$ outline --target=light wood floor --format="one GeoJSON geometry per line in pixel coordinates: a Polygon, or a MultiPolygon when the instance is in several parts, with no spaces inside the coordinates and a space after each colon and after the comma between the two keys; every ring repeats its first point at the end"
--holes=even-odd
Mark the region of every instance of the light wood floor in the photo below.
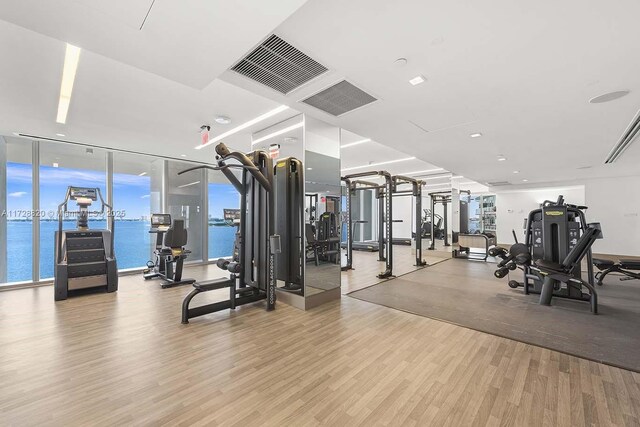
{"type": "MultiPolygon", "coordinates": [[[[368,287],[383,281],[376,276],[385,269],[385,262],[378,261],[378,252],[358,251],[353,250],[353,270],[343,271],[341,285],[342,293],[345,294],[368,287]]],[[[411,253],[411,247],[403,245],[394,245],[393,268],[392,269],[394,276],[400,276],[416,270],[421,267],[415,267],[415,255],[411,253]]],[[[426,249],[426,240],[422,258],[427,262],[427,265],[432,265],[451,258],[451,251],[446,251],[439,241],[435,251],[430,251],[426,249]]]]}
{"type": "Polygon", "coordinates": [[[630,372],[349,298],[305,312],[280,304],[275,312],[267,312],[260,306],[249,306],[196,319],[189,325],[180,325],[180,303],[188,287],[161,290],[156,283],[144,282],[138,277],[125,277],[117,294],[97,294],[54,303],[51,287],[0,292],[0,425],[173,425],[417,425],[638,425],[640,410],[640,375],[630,372]]]}

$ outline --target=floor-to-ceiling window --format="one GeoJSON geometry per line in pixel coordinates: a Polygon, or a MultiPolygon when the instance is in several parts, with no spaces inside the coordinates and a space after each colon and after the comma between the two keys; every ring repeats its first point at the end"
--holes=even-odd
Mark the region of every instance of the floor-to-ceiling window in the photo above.
{"type": "MultiPolygon", "coordinates": [[[[51,280],[54,274],[55,233],[58,228],[58,207],[64,200],[69,186],[98,188],[105,202],[111,201],[115,214],[115,250],[119,270],[144,267],[151,258],[155,244],[154,235],[149,234],[151,213],[170,213],[174,219],[183,219],[189,234],[187,247],[191,252],[187,262],[194,262],[231,256],[237,227],[225,217],[225,210],[239,209],[240,195],[221,173],[201,169],[182,175],[177,173],[194,165],[193,163],[74,144],[46,141],[35,141],[25,138],[0,136],[0,276],[0,285],[9,283],[51,280]],[[110,183],[112,194],[107,194],[110,183]]],[[[101,208],[99,199],[90,208],[89,227],[105,230],[108,226],[107,216],[96,214],[101,208]]],[[[78,216],[68,213],[62,220],[63,229],[76,229],[78,216]]],[[[76,211],[80,208],[71,200],[68,205],[69,211],[76,211]]]]}
{"type": "Polygon", "coordinates": [[[0,283],[32,281],[32,247],[33,219],[37,216],[32,207],[32,143],[18,138],[0,138],[0,152],[3,159],[2,190],[3,195],[1,203],[2,221],[0,228],[0,240],[2,240],[2,260],[0,260],[0,283]]]}
{"type": "Polygon", "coordinates": [[[115,152],[113,156],[113,209],[118,212],[115,223],[114,244],[119,269],[139,268],[145,266],[147,262],[152,259],[152,254],[155,244],[155,235],[149,234],[150,224],[150,214],[161,212],[161,177],[163,160],[147,156],[115,152]]]}
{"type": "Polygon", "coordinates": [[[208,258],[213,259],[232,256],[236,232],[238,229],[236,224],[226,218],[224,214],[225,209],[240,209],[240,196],[238,192],[220,172],[210,170],[208,178],[208,258]]]}
{"type": "Polygon", "coordinates": [[[188,232],[188,242],[186,246],[191,252],[186,261],[204,261],[203,252],[204,240],[206,236],[203,229],[206,222],[206,207],[203,203],[206,193],[206,170],[200,169],[180,175],[180,171],[193,167],[193,164],[177,161],[167,160],[166,179],[167,183],[166,200],[167,213],[171,214],[173,220],[182,219],[188,232]]]}
{"type": "MultiPolygon", "coordinates": [[[[106,151],[87,147],[52,143],[40,143],[40,210],[47,214],[40,220],[40,279],[52,278],[54,274],[54,238],[58,225],[57,208],[64,199],[69,186],[99,188],[102,195],[106,202],[106,151]]],[[[107,229],[106,217],[92,215],[89,219],[90,228],[107,229]]],[[[63,221],[63,229],[76,229],[76,219],[71,215],[66,215],[63,221]]],[[[96,201],[90,208],[91,212],[100,209],[100,202],[96,201]]],[[[72,211],[78,211],[78,206],[71,201],[67,208],[72,211]]]]}

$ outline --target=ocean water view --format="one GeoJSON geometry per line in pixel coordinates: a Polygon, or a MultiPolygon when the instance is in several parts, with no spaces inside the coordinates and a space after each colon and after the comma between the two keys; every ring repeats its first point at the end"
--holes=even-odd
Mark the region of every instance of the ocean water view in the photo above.
{"type": "MultiPolygon", "coordinates": [[[[124,269],[142,267],[151,259],[155,243],[155,234],[149,234],[150,225],[149,221],[115,221],[115,253],[119,269],[124,269]]],[[[7,247],[10,249],[7,254],[7,282],[31,281],[32,251],[32,221],[7,221],[7,247]]],[[[57,221],[40,221],[40,277],[44,279],[54,277],[54,234],[58,226],[57,221]]],[[[214,259],[232,254],[236,228],[227,226],[210,226],[208,231],[209,259],[214,259]]],[[[90,221],[91,228],[98,229],[106,229],[106,221],[90,221]]],[[[64,221],[63,225],[64,229],[76,229],[75,221],[64,221]]],[[[195,243],[197,236],[189,235],[190,241],[195,243]]]]}

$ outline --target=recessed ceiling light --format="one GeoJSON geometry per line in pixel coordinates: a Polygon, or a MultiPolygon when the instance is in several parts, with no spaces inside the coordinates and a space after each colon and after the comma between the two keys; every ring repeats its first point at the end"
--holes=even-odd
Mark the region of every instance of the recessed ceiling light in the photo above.
{"type": "Polygon", "coordinates": [[[201,149],[205,147],[221,140],[229,136],[245,129],[251,126],[275,115],[288,109],[289,107],[285,105],[282,105],[278,107],[240,125],[228,131],[209,140],[207,143],[196,146],[195,149],[201,149]]]}
{"type": "Polygon", "coordinates": [[[187,155],[186,154],[182,154],[179,156],[183,157],[187,157],[187,155]]]}
{"type": "Polygon", "coordinates": [[[497,157],[497,160],[500,161],[505,161],[508,159],[505,157],[500,155],[500,156],[497,157]]]}
{"type": "Polygon", "coordinates": [[[57,116],[56,121],[65,125],[69,107],[75,78],[80,56],[81,50],[80,48],[67,43],[66,48],[64,63],[61,86],[57,116]]]}
{"type": "Polygon", "coordinates": [[[513,172],[514,174],[518,174],[520,172],[518,170],[514,170],[513,172]]]}
{"type": "Polygon", "coordinates": [[[629,94],[631,92],[628,90],[624,90],[620,91],[616,91],[603,94],[595,97],[589,100],[589,103],[595,104],[598,103],[603,103],[615,100],[623,97],[629,94]]]}
{"type": "Polygon", "coordinates": [[[408,61],[406,58],[402,57],[397,59],[394,61],[394,66],[396,66],[398,68],[405,67],[403,66],[407,65],[408,61]]]}
{"type": "Polygon", "coordinates": [[[225,116],[218,116],[215,118],[215,122],[216,122],[219,124],[225,125],[231,123],[231,119],[229,117],[225,116]]]}
{"type": "Polygon", "coordinates": [[[409,83],[414,86],[423,83],[426,79],[421,75],[419,75],[409,80],[409,83]]]}
{"type": "Polygon", "coordinates": [[[477,132],[475,133],[470,134],[470,137],[473,138],[477,138],[482,136],[482,133],[477,132]]]}
{"type": "Polygon", "coordinates": [[[525,182],[528,182],[528,179],[524,179],[521,181],[525,182]]]}
{"type": "Polygon", "coordinates": [[[67,136],[66,135],[61,133],[56,133],[56,136],[63,137],[67,136]]]}
{"type": "Polygon", "coordinates": [[[58,168],[59,164],[55,162],[51,165],[55,168],[58,168]]]}
{"type": "Polygon", "coordinates": [[[143,172],[138,175],[139,176],[144,176],[148,173],[147,172],[143,172]]]}
{"type": "Polygon", "coordinates": [[[308,167],[307,170],[313,170],[313,168],[312,167],[308,167]]]}

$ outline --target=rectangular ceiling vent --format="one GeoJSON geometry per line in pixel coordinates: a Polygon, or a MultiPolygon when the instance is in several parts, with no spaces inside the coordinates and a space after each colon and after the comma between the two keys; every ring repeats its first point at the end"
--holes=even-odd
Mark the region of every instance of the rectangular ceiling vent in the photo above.
{"type": "Polygon", "coordinates": [[[623,134],[620,139],[610,152],[605,161],[605,164],[609,164],[615,162],[640,134],[640,110],[638,112],[623,134]]]}
{"type": "Polygon", "coordinates": [[[367,93],[345,80],[325,89],[301,101],[336,117],[371,103],[377,100],[376,98],[367,93]]]}
{"type": "Polygon", "coordinates": [[[510,182],[506,181],[497,181],[493,182],[487,182],[486,184],[489,186],[501,186],[512,185],[510,182]]]}
{"type": "Polygon", "coordinates": [[[271,35],[250,53],[231,68],[233,71],[284,94],[288,93],[326,72],[327,68],[291,45],[276,35],[271,35]]]}

